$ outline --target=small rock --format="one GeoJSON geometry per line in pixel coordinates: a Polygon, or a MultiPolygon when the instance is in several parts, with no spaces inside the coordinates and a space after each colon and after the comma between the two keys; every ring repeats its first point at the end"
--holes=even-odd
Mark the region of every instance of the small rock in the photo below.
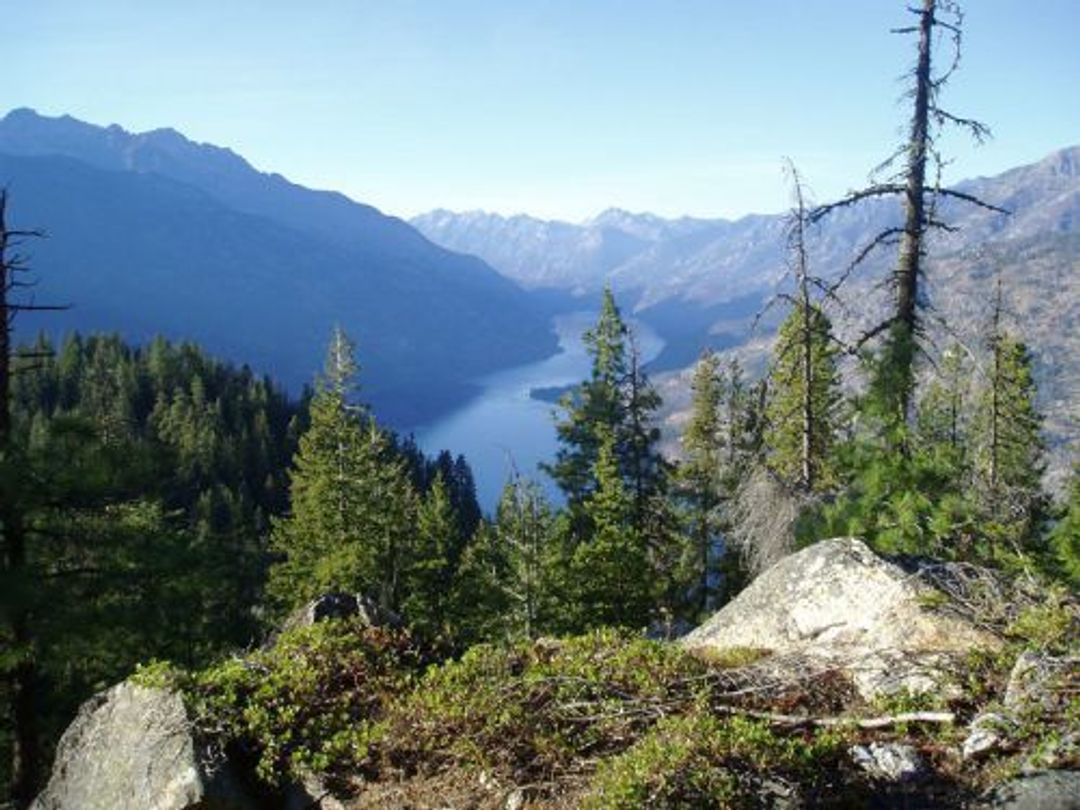
{"type": "Polygon", "coordinates": [[[504,810],[521,810],[525,804],[525,792],[520,788],[516,788],[508,794],[504,804],[504,810]]]}
{"type": "Polygon", "coordinates": [[[962,758],[967,760],[998,748],[1006,737],[1009,730],[1015,725],[1012,720],[1001,714],[995,713],[985,713],[977,716],[969,726],[968,735],[962,745],[962,758]]]}
{"type": "Polygon", "coordinates": [[[907,783],[920,780],[926,773],[926,766],[920,754],[910,745],[874,742],[868,746],[858,745],[851,748],[850,753],[855,763],[872,777],[890,782],[907,783]]]}

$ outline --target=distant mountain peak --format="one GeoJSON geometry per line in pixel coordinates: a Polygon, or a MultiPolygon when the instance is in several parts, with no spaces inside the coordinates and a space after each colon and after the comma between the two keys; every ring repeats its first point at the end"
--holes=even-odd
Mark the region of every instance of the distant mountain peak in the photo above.
{"type": "Polygon", "coordinates": [[[194,142],[170,127],[135,134],[118,125],[99,127],[68,116],[48,117],[23,107],[0,118],[0,177],[18,187],[19,215],[49,228],[52,238],[34,256],[52,272],[43,275],[42,293],[77,304],[60,327],[121,329],[139,337],[159,332],[199,340],[232,357],[275,371],[297,387],[316,369],[328,324],[342,322],[366,349],[365,395],[394,422],[408,423],[462,395],[473,378],[510,365],[541,358],[556,347],[544,313],[537,312],[523,291],[475,257],[458,255],[432,243],[407,224],[338,193],[313,190],[260,171],[230,149],[194,142]]]}
{"type": "Polygon", "coordinates": [[[646,221],[653,222],[661,220],[658,216],[649,212],[634,212],[618,207],[608,207],[596,215],[585,220],[582,224],[589,225],[603,224],[611,222],[623,222],[629,220],[646,221]]]}

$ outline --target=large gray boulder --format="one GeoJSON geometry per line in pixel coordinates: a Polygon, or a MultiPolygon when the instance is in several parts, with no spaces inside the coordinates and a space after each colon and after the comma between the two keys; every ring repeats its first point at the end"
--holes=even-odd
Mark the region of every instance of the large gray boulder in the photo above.
{"type": "Polygon", "coordinates": [[[903,689],[918,693],[941,689],[945,673],[958,658],[975,647],[998,647],[998,639],[957,614],[939,609],[946,596],[897,563],[878,556],[858,538],[837,538],[819,542],[782,559],[756,579],[730,603],[680,642],[688,649],[707,652],[735,648],[757,648],[780,654],[788,660],[803,661],[808,672],[831,668],[848,673],[862,698],[871,699],[903,689]]]}
{"type": "Polygon", "coordinates": [[[52,775],[45,789],[31,805],[32,810],[245,810],[260,804],[248,794],[229,765],[200,746],[192,732],[190,720],[180,696],[176,692],[124,682],[86,701],[60,740],[52,775]]]}

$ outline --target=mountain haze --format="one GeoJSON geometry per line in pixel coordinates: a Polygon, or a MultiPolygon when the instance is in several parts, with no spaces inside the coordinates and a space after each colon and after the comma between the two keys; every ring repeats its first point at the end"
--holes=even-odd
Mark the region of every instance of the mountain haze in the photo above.
{"type": "Polygon", "coordinates": [[[429,418],[461,398],[477,375],[545,356],[555,349],[555,338],[527,295],[480,260],[436,246],[404,222],[336,193],[310,190],[274,174],[262,174],[228,149],[193,143],[171,129],[132,134],[115,125],[103,129],[68,117],[49,118],[19,109],[0,120],[0,181],[10,187],[14,225],[45,228],[50,238],[29,245],[38,282],[37,301],[72,303],[71,311],[18,323],[24,338],[34,330],[110,329],[141,340],[155,333],[197,340],[212,350],[271,374],[295,388],[313,379],[332,325],[339,321],[358,342],[363,394],[390,423],[404,427],[429,418]]]}

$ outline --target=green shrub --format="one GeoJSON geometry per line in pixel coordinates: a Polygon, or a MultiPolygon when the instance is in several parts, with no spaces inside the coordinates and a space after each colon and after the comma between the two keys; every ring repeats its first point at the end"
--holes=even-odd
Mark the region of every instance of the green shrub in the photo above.
{"type": "Polygon", "coordinates": [[[693,701],[707,666],[673,645],[637,638],[622,632],[604,630],[560,641],[522,642],[506,646],[482,645],[471,649],[458,661],[431,669],[412,695],[395,706],[388,721],[388,737],[397,747],[392,753],[397,762],[416,768],[453,764],[502,770],[518,779],[550,776],[568,769],[576,758],[592,758],[623,750],[646,731],[667,707],[684,707],[693,701]]]}
{"type": "Polygon", "coordinates": [[[188,678],[184,688],[199,729],[222,743],[241,747],[256,759],[258,776],[271,784],[308,772],[328,774],[362,771],[369,757],[370,747],[381,735],[380,721],[389,702],[412,685],[422,659],[408,636],[402,632],[364,626],[352,620],[324,622],[283,633],[273,647],[229,660],[188,678]]]}
{"type": "Polygon", "coordinates": [[[760,795],[761,776],[767,771],[770,779],[780,778],[810,794],[824,787],[825,778],[840,778],[839,764],[850,741],[842,731],[784,735],[774,732],[766,723],[737,716],[725,719],[698,712],[662,720],[646,736],[621,755],[600,764],[582,806],[596,810],[631,810],[635,808],[725,808],[763,806],[764,801],[760,795]]]}
{"type": "Polygon", "coordinates": [[[1043,601],[1024,610],[1010,625],[1006,630],[1006,635],[1026,646],[1052,651],[1064,652],[1075,651],[1077,644],[1077,613],[1075,605],[1067,593],[1060,589],[1051,589],[1043,601]]]}

